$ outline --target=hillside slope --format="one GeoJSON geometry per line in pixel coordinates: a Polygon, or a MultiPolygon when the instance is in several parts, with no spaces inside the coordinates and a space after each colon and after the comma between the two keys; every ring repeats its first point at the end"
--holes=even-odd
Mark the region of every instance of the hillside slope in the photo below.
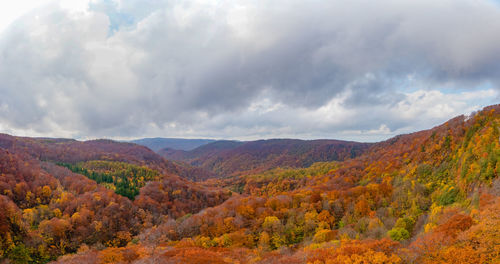
{"type": "MultiPolygon", "coordinates": [[[[58,259],[59,263],[339,263],[498,263],[500,259],[500,181],[498,174],[500,167],[500,105],[494,105],[470,116],[460,116],[432,129],[399,136],[375,144],[355,158],[342,161],[317,162],[306,168],[279,168],[219,179],[212,179],[207,183],[192,183],[174,175],[168,175],[146,182],[133,202],[108,187],[53,163],[54,157],[95,173],[90,175],[118,177],[120,173],[140,171],[149,176],[149,170],[167,169],[157,157],[134,147],[124,151],[127,155],[107,150],[128,146],[109,143],[90,148],[97,142],[85,143],[61,140],[42,143],[12,137],[1,141],[0,156],[0,218],[0,257],[18,263],[43,263],[71,253],[58,259]],[[231,193],[209,185],[233,189],[231,193]],[[71,146],[82,146],[77,152],[71,146]],[[41,148],[49,152],[36,152],[41,148]]],[[[274,142],[279,150],[284,145],[274,142]]],[[[297,153],[287,149],[286,153],[297,153]]]]}
{"type": "Polygon", "coordinates": [[[158,152],[167,159],[178,160],[203,168],[221,176],[230,176],[255,173],[278,167],[305,167],[309,166],[315,162],[326,161],[340,161],[358,156],[372,145],[368,143],[362,143],[334,140],[309,140],[283,139],[271,139],[246,142],[220,141],[204,145],[191,151],[174,151],[167,149],[158,152]]]}
{"type": "Polygon", "coordinates": [[[0,134],[0,147],[15,153],[22,153],[39,160],[74,164],[78,162],[83,162],[95,160],[103,160],[117,162],[123,162],[141,166],[145,166],[158,171],[162,174],[167,175],[176,175],[186,179],[195,180],[202,180],[210,178],[215,176],[211,172],[180,162],[173,162],[166,160],[156,153],[146,147],[135,144],[102,139],[98,140],[80,141],[69,139],[36,138],[20,137],[16,137],[5,134],[0,134]]]}
{"type": "Polygon", "coordinates": [[[220,184],[239,186],[242,193],[213,208],[208,208],[197,214],[175,221],[170,220],[141,233],[139,244],[120,248],[109,248],[103,251],[91,250],[81,254],[61,259],[59,263],[71,263],[93,259],[101,260],[110,257],[125,258],[127,252],[137,252],[131,261],[138,263],[152,262],[175,263],[369,263],[498,263],[500,259],[500,182],[498,175],[500,164],[500,104],[486,108],[470,117],[460,116],[432,129],[395,137],[375,145],[359,157],[341,162],[317,163],[306,169],[275,169],[266,172],[220,180],[220,184]]]}
{"type": "Polygon", "coordinates": [[[129,143],[121,143],[108,140],[98,140],[83,142],[73,140],[28,138],[14,137],[7,135],[0,135],[0,211],[7,213],[0,215],[0,263],[7,258],[17,263],[44,263],[63,254],[74,252],[83,245],[124,246],[135,235],[145,228],[159,223],[161,219],[170,217],[175,218],[219,204],[231,196],[229,192],[218,188],[208,188],[177,176],[185,170],[177,164],[167,161],[147,148],[129,143]]]}

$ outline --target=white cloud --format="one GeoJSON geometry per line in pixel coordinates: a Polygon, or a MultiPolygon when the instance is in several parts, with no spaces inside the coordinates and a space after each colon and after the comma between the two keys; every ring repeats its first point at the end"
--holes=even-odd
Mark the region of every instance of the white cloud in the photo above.
{"type": "Polygon", "coordinates": [[[12,22],[21,16],[27,13],[37,6],[41,6],[51,1],[35,0],[19,0],[15,1],[2,1],[0,4],[0,33],[6,29],[12,22]]]}
{"type": "MultiPolygon", "coordinates": [[[[92,0],[18,0],[14,1],[2,1],[0,4],[0,34],[13,23],[17,19],[31,12],[32,10],[46,6],[50,4],[54,4],[58,5],[64,9],[73,12],[83,12],[87,10],[89,2],[92,2],[92,0]]],[[[33,16],[37,16],[34,13],[33,16]]]]}
{"type": "MultiPolygon", "coordinates": [[[[245,138],[274,137],[333,138],[337,137],[361,140],[378,140],[394,134],[428,128],[454,116],[499,101],[498,86],[500,82],[500,9],[488,1],[463,0],[421,1],[312,1],[212,1],[192,0],[179,2],[149,0],[91,1],[68,1],[51,4],[47,1],[35,1],[42,7],[23,17],[0,36],[0,124],[3,131],[39,135],[89,137],[182,136],[245,138]],[[480,87],[487,82],[491,87],[480,87]]],[[[11,9],[23,14],[31,2],[22,0],[11,9]]],[[[0,29],[8,24],[0,20],[0,29]]]]}

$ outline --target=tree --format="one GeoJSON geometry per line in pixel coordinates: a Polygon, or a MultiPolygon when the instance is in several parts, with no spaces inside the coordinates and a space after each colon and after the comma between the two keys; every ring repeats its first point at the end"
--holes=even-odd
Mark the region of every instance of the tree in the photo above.
{"type": "Polygon", "coordinates": [[[402,228],[396,227],[387,232],[389,236],[389,237],[394,240],[396,241],[400,241],[408,239],[410,236],[410,234],[406,229],[402,228]]]}
{"type": "Polygon", "coordinates": [[[32,259],[30,255],[31,255],[31,253],[29,249],[25,247],[25,245],[21,243],[20,243],[10,250],[7,257],[15,263],[20,264],[24,264],[31,263],[32,259]]]}

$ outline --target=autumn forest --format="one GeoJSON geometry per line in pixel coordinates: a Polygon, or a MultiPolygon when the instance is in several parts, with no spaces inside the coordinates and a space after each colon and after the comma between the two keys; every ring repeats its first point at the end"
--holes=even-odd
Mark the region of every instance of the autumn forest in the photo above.
{"type": "Polygon", "coordinates": [[[214,141],[191,150],[160,149],[156,153],[144,146],[109,140],[80,141],[64,139],[17,137],[5,134],[0,135],[0,263],[304,263],[313,264],[360,263],[500,263],[500,127],[500,105],[494,105],[467,116],[459,116],[431,129],[397,136],[378,143],[362,143],[332,140],[271,140],[240,142],[232,141],[214,141]]]}

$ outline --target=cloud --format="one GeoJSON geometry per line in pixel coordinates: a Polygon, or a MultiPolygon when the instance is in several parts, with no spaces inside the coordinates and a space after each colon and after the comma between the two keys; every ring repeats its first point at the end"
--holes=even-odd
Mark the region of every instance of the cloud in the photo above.
{"type": "Polygon", "coordinates": [[[500,66],[500,8],[492,2],[467,0],[417,1],[286,1],[211,1],[193,0],[183,1],[93,0],[74,9],[55,3],[33,11],[15,22],[0,37],[0,120],[2,130],[29,134],[80,137],[192,136],[243,138],[272,137],[348,137],[350,132],[356,139],[376,140],[401,131],[426,128],[469,109],[498,101],[500,66]],[[425,117],[427,122],[414,121],[425,117]]]}

